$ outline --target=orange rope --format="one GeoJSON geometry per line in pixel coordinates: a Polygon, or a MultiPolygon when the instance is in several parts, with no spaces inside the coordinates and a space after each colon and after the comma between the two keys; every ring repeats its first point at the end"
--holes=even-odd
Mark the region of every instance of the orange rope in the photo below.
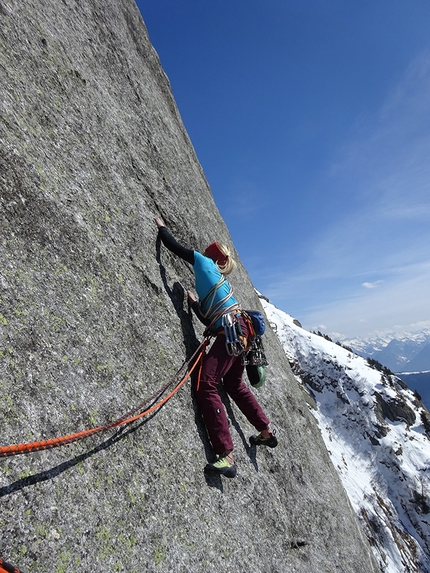
{"type": "MultiPolygon", "coordinates": [[[[191,375],[196,366],[200,363],[209,340],[205,340],[199,347],[189,361],[184,364],[168,384],[160,391],[156,395],[163,393],[171,383],[179,374],[183,369],[185,365],[189,365],[193,359],[198,353],[198,357],[187,373],[180,381],[173,390],[162,399],[144,411],[137,414],[133,414],[144,406],[139,407],[111,423],[65,436],[46,440],[22,444],[18,444],[0,447],[0,457],[5,457],[29,453],[42,450],[49,449],[72,443],[98,433],[129,424],[153,412],[164,404],[181,388],[191,375]]],[[[144,401],[145,406],[152,399],[144,401]]]]}
{"type": "Polygon", "coordinates": [[[8,563],[6,563],[1,557],[0,559],[0,573],[20,573],[20,571],[19,570],[8,563]]]}
{"type": "Polygon", "coordinates": [[[203,351],[199,359],[200,364],[198,374],[196,386],[196,391],[198,391],[200,387],[200,383],[201,375],[203,364],[203,360],[204,351],[206,347],[209,343],[209,339],[206,339],[203,343],[203,351]]]}

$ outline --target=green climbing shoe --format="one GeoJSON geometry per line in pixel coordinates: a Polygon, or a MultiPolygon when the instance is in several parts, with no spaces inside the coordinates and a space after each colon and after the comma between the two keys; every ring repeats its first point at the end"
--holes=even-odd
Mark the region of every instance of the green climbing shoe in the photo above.
{"type": "Polygon", "coordinates": [[[232,478],[236,477],[237,469],[235,464],[228,461],[228,459],[224,456],[220,456],[216,462],[207,464],[204,469],[205,472],[214,474],[223,475],[228,478],[232,478]]]}
{"type": "Polygon", "coordinates": [[[249,440],[251,445],[262,446],[266,446],[271,448],[275,448],[278,444],[278,440],[274,434],[271,434],[269,438],[263,438],[260,433],[258,436],[254,435],[251,436],[249,440]]]}

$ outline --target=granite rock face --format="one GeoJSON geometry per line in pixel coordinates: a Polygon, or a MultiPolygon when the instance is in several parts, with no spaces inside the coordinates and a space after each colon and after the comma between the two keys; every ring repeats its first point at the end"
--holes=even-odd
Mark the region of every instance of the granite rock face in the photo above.
{"type": "MultiPolygon", "coordinates": [[[[158,245],[153,216],[161,216],[179,240],[197,250],[216,239],[231,244],[229,233],[218,211],[175,104],[168,81],[148,37],[140,14],[133,0],[0,0],[0,408],[2,445],[52,438],[110,422],[133,408],[163,385],[202,340],[202,328],[188,312],[185,291],[193,287],[193,271],[158,245]]],[[[213,458],[189,383],[154,415],[119,432],[111,431],[64,447],[0,459],[0,556],[24,572],[143,571],[201,572],[206,571],[368,573],[378,570],[326,450],[319,431],[274,332],[265,334],[269,364],[267,385],[255,392],[278,432],[280,446],[270,451],[250,449],[246,438],[254,431],[234,405],[227,403],[235,445],[239,476],[234,480],[204,478],[202,467],[213,458]]],[[[262,308],[237,252],[238,267],[231,281],[245,308],[262,308]]]]}

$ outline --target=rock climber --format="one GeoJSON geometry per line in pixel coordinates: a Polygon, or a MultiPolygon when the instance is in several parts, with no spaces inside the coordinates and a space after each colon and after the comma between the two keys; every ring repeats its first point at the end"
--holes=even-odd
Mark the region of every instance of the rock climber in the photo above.
{"type": "Polygon", "coordinates": [[[204,357],[199,386],[196,390],[196,400],[202,414],[213,449],[217,458],[215,462],[206,464],[205,473],[218,474],[232,479],[236,476],[237,470],[233,455],[233,443],[225,410],[218,389],[221,378],[225,390],[259,434],[250,437],[250,445],[276,447],[278,443],[276,436],[269,428],[269,421],[250,389],[242,380],[244,369],[240,355],[230,355],[227,350],[222,320],[223,314],[232,313],[240,326],[242,336],[246,339],[249,331],[247,323],[242,316],[240,306],[232,294],[231,287],[224,277],[232,271],[236,264],[227,246],[216,242],[208,246],[203,254],[180,245],[171,234],[160,218],[155,218],[160,240],[174,254],[193,266],[198,302],[192,292],[188,291],[188,301],[199,318],[208,326],[215,339],[208,353],[204,357]]]}

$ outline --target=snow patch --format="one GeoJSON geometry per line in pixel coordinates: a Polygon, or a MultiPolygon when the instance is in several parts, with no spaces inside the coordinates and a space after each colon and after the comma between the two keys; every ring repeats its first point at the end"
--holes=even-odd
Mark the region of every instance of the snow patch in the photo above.
{"type": "Polygon", "coordinates": [[[430,452],[429,427],[423,421],[428,412],[410,389],[399,378],[372,368],[367,361],[347,348],[301,328],[291,316],[275,307],[262,296],[261,301],[269,321],[279,338],[297,379],[315,400],[317,408],[312,411],[319,424],[324,441],[354,509],[359,517],[382,571],[386,573],[430,573],[430,452]]]}

